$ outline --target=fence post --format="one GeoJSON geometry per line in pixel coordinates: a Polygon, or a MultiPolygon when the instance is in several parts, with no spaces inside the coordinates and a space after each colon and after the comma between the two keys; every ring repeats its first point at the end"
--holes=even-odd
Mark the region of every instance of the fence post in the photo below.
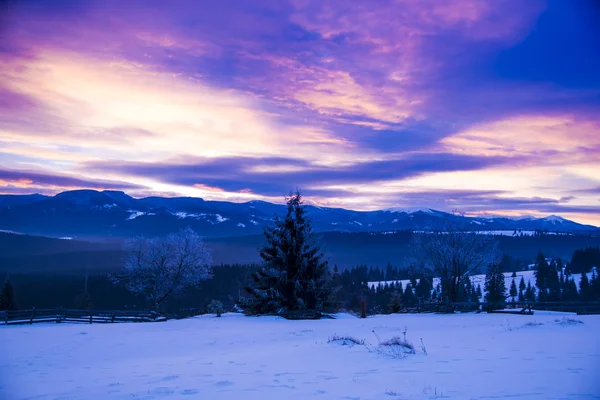
{"type": "Polygon", "coordinates": [[[8,324],[8,318],[9,310],[6,310],[5,313],[5,324],[9,325],[8,324]]]}
{"type": "Polygon", "coordinates": [[[111,317],[111,322],[114,323],[115,321],[115,313],[113,310],[111,317]]]}
{"type": "Polygon", "coordinates": [[[93,313],[90,313],[89,322],[91,325],[93,321],[93,313]]]}
{"type": "Polygon", "coordinates": [[[35,305],[32,309],[32,310],[30,318],[30,324],[33,324],[33,320],[35,315],[35,305]]]}
{"type": "Polygon", "coordinates": [[[59,323],[60,321],[60,309],[61,308],[57,307],[56,312],[56,323],[59,323]]]}

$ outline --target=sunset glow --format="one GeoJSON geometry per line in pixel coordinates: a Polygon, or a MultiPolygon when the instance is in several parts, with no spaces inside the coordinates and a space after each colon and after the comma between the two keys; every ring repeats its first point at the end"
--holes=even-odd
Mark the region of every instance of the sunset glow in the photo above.
{"type": "Polygon", "coordinates": [[[292,189],[301,188],[312,204],[366,210],[396,207],[428,207],[448,211],[459,210],[470,215],[558,215],[600,226],[600,13],[592,1],[526,1],[515,10],[513,1],[462,0],[453,2],[400,0],[354,1],[224,1],[205,3],[194,1],[59,1],[14,1],[0,12],[0,193],[52,193],[81,188],[122,190],[136,197],[156,194],[236,201],[259,199],[278,202],[292,189]]]}

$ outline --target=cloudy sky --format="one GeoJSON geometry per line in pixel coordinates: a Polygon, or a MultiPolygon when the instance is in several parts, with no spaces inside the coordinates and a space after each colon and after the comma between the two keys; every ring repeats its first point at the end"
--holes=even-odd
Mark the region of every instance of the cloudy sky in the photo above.
{"type": "Polygon", "coordinates": [[[54,193],[77,188],[118,189],[138,197],[152,194],[194,196],[235,201],[258,199],[280,202],[291,189],[302,188],[310,203],[361,210],[395,207],[425,207],[476,214],[539,215],[555,214],[600,226],[600,8],[595,1],[437,0],[224,0],[214,1],[102,0],[4,1],[0,20],[0,193],[54,193]]]}

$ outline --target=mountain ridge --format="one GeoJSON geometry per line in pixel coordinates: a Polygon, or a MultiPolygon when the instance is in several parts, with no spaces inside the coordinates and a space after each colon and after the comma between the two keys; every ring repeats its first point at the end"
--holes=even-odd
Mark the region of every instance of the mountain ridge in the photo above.
{"type": "MultiPolygon", "coordinates": [[[[285,205],[253,200],[242,203],[211,201],[193,197],[161,197],[157,196],[134,198],[121,191],[74,190],[62,192],[53,196],[35,195],[0,195],[0,230],[56,236],[91,237],[127,237],[140,234],[149,235],[161,235],[189,226],[207,237],[242,236],[261,233],[275,218],[285,213],[285,205]]],[[[344,232],[383,232],[405,230],[423,231],[442,229],[450,224],[475,231],[491,232],[506,231],[529,234],[535,231],[545,231],[554,233],[585,232],[600,232],[600,228],[582,224],[554,215],[539,218],[529,217],[520,218],[497,216],[469,217],[427,208],[394,208],[372,211],[358,211],[339,208],[322,207],[306,204],[317,232],[335,231],[344,232]]]]}

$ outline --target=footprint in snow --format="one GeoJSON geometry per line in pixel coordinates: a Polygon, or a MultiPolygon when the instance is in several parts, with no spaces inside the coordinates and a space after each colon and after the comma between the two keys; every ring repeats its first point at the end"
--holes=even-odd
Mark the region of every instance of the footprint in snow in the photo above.
{"type": "Polygon", "coordinates": [[[183,395],[193,395],[198,393],[198,390],[194,389],[187,389],[180,391],[180,394],[183,395]]]}
{"type": "Polygon", "coordinates": [[[234,384],[234,383],[230,381],[225,380],[223,381],[218,381],[213,384],[216,386],[222,387],[229,386],[230,386],[234,384]]]}

